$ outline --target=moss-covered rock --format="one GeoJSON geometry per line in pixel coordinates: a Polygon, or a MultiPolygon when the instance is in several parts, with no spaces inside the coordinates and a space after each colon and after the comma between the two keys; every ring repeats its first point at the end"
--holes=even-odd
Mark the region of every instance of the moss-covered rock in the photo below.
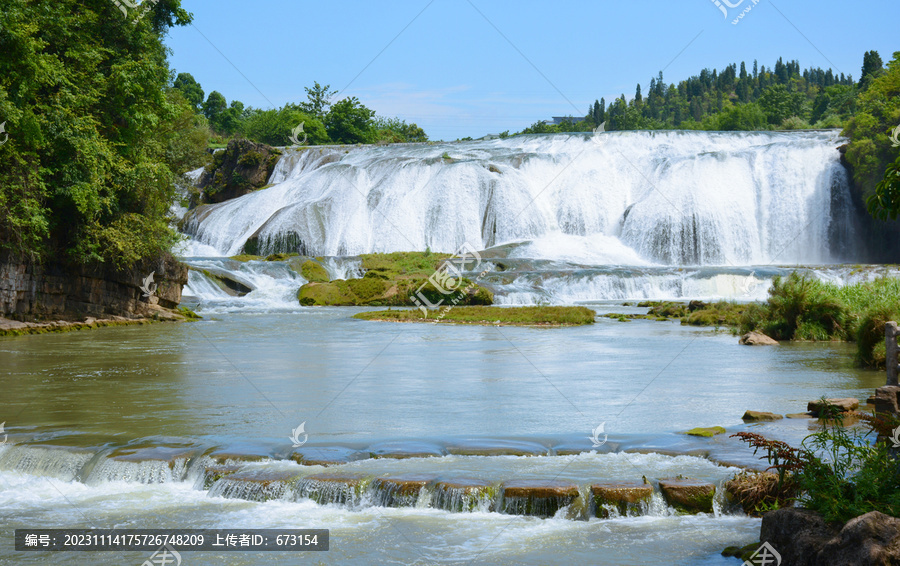
{"type": "MultiPolygon", "coordinates": [[[[328,281],[315,281],[300,271],[310,282],[298,291],[298,300],[305,306],[418,306],[413,297],[420,303],[424,300],[433,305],[489,305],[493,303],[493,293],[465,277],[449,278],[444,282],[447,288],[437,288],[433,281],[435,274],[451,256],[426,252],[395,253],[386,254],[365,254],[361,256],[361,268],[366,272],[362,278],[328,281]]],[[[310,275],[321,274],[314,265],[309,265],[310,275]]]]}
{"type": "Polygon", "coordinates": [[[713,427],[701,427],[695,428],[685,432],[685,434],[693,436],[708,437],[712,437],[719,434],[724,434],[726,431],[726,429],[720,426],[715,426],[713,427]]]}
{"type": "Polygon", "coordinates": [[[198,181],[198,185],[203,191],[202,198],[204,203],[216,203],[239,197],[265,186],[275,167],[280,151],[264,144],[258,144],[242,138],[229,141],[227,149],[215,153],[212,160],[198,181]]]}
{"type": "Polygon", "coordinates": [[[319,263],[313,260],[306,260],[300,267],[300,274],[310,282],[325,283],[330,281],[330,277],[328,271],[319,263]]]}
{"type": "MultiPolygon", "coordinates": [[[[355,305],[355,297],[349,293],[349,287],[345,290],[341,288],[342,286],[337,282],[319,283],[315,282],[306,284],[301,287],[297,294],[298,300],[302,306],[351,306],[355,305]]],[[[340,282],[346,285],[346,281],[340,282]]]]}
{"type": "Polygon", "coordinates": [[[667,503],[681,513],[691,514],[696,513],[711,513],[713,509],[713,501],[715,494],[715,485],[696,479],[680,478],[663,479],[659,481],[660,490],[667,503]]]}

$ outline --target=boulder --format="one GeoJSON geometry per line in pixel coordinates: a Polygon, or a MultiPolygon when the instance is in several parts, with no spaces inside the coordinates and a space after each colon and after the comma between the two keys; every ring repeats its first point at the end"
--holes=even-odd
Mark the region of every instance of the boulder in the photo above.
{"type": "Polygon", "coordinates": [[[896,413],[900,412],[900,386],[893,386],[887,385],[877,388],[875,394],[874,399],[874,403],[876,413],[896,413]]]}
{"type": "Polygon", "coordinates": [[[609,506],[615,506],[621,515],[626,515],[629,508],[634,507],[644,502],[649,502],[653,492],[652,486],[641,482],[604,482],[592,484],[590,488],[595,510],[596,517],[607,518],[609,515],[609,506]]]}
{"type": "Polygon", "coordinates": [[[741,337],[738,344],[747,345],[778,345],[779,342],[766,335],[758,332],[748,332],[741,337]]]}
{"type": "Polygon", "coordinates": [[[842,412],[847,412],[856,410],[859,406],[859,400],[854,398],[834,398],[831,399],[811,401],[808,404],[807,410],[811,413],[817,416],[821,416],[821,411],[825,403],[837,407],[842,412]]]}
{"type": "Polygon", "coordinates": [[[780,420],[784,417],[781,415],[768,412],[754,411],[747,410],[741,419],[747,422],[759,422],[780,420]]]}
{"type": "Polygon", "coordinates": [[[809,510],[794,508],[784,508],[766,514],[762,520],[761,538],[778,551],[782,558],[782,563],[800,566],[851,565],[887,565],[900,564],[900,519],[874,511],[850,520],[841,527],[827,524],[819,514],[809,510]]]}
{"type": "Polygon", "coordinates": [[[682,513],[711,513],[713,509],[713,500],[715,493],[715,486],[709,482],[688,478],[670,478],[659,480],[660,490],[667,503],[682,513]]]}
{"type": "Polygon", "coordinates": [[[830,540],[818,554],[818,564],[850,564],[886,566],[900,564],[900,519],[875,511],[849,520],[843,527],[838,536],[830,540]]]}
{"type": "Polygon", "coordinates": [[[817,557],[820,550],[836,533],[835,529],[827,524],[819,514],[809,510],[787,507],[767,513],[763,516],[760,537],[762,541],[767,542],[781,555],[783,563],[798,566],[813,566],[817,564],[817,557]]]}

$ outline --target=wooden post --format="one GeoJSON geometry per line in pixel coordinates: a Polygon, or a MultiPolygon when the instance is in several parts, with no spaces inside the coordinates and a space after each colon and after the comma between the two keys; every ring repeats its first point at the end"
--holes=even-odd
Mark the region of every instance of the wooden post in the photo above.
{"type": "Polygon", "coordinates": [[[885,327],[886,347],[887,386],[898,386],[898,337],[900,333],[897,322],[887,322],[885,327]]]}

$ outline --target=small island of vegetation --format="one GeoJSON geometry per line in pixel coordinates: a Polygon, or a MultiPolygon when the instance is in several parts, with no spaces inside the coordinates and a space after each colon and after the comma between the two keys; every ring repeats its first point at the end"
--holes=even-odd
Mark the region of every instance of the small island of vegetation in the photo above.
{"type": "Polygon", "coordinates": [[[365,320],[401,322],[420,322],[489,325],[557,327],[593,324],[597,313],[587,307],[575,306],[536,306],[518,307],[464,306],[430,312],[428,316],[420,310],[405,309],[401,310],[386,310],[358,313],[353,317],[365,320]]]}

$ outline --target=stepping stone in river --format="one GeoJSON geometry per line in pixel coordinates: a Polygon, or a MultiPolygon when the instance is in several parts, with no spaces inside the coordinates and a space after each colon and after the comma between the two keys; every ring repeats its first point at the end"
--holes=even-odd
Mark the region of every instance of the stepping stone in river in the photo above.
{"type": "Polygon", "coordinates": [[[372,458],[387,458],[402,459],[432,457],[440,457],[445,455],[444,449],[436,444],[425,442],[386,442],[377,444],[371,446],[366,450],[372,458]]]}
{"type": "Polygon", "coordinates": [[[748,409],[742,417],[745,422],[760,422],[780,420],[784,417],[781,415],[768,412],[756,411],[749,411],[748,409]]]}
{"type": "Polygon", "coordinates": [[[712,437],[716,435],[723,434],[726,432],[726,429],[720,426],[716,426],[712,427],[699,427],[690,430],[684,433],[691,436],[708,437],[712,437]]]}
{"type": "Polygon", "coordinates": [[[297,449],[292,452],[289,458],[304,466],[334,466],[368,458],[367,454],[349,448],[341,447],[327,447],[306,446],[297,449]]]}
{"type": "Polygon", "coordinates": [[[835,407],[842,412],[852,411],[858,409],[859,405],[859,400],[854,398],[833,398],[835,399],[830,399],[811,401],[808,404],[807,410],[811,413],[817,416],[821,416],[821,412],[826,403],[835,407]]]}
{"type": "Polygon", "coordinates": [[[462,441],[447,447],[447,452],[454,455],[469,456],[543,456],[549,454],[549,449],[545,446],[534,442],[505,440],[485,440],[478,439],[462,441]]]}
{"type": "Polygon", "coordinates": [[[659,480],[659,487],[667,503],[681,513],[690,514],[701,513],[711,513],[713,509],[713,500],[715,493],[715,486],[709,482],[688,478],[668,478],[659,480]]]}
{"type": "Polygon", "coordinates": [[[592,484],[590,488],[594,506],[595,516],[608,519],[610,512],[609,506],[617,509],[620,515],[626,516],[629,509],[633,509],[639,507],[641,503],[650,501],[653,491],[652,485],[641,482],[634,482],[623,481],[619,482],[601,482],[592,484]]]}
{"type": "Polygon", "coordinates": [[[453,512],[472,512],[482,504],[485,511],[494,511],[494,501],[500,489],[491,483],[478,479],[464,478],[466,479],[442,480],[435,484],[432,500],[432,507],[453,512]]]}
{"type": "Polygon", "coordinates": [[[305,477],[299,482],[297,491],[299,496],[308,498],[322,505],[329,504],[358,505],[362,498],[363,494],[371,483],[371,478],[355,474],[331,473],[322,473],[305,477]]]}
{"type": "Polygon", "coordinates": [[[423,489],[435,481],[437,476],[425,474],[406,474],[373,479],[372,488],[375,498],[376,504],[385,507],[412,507],[416,506],[423,489]]]}
{"type": "Polygon", "coordinates": [[[196,487],[203,490],[209,490],[215,482],[228,475],[234,474],[241,469],[241,465],[227,465],[223,466],[211,466],[204,468],[203,472],[196,487]]]}
{"type": "Polygon", "coordinates": [[[513,515],[525,515],[541,517],[552,517],[562,508],[572,504],[580,495],[577,486],[568,482],[552,480],[512,480],[503,483],[501,487],[502,497],[501,512],[513,515]]]}
{"type": "Polygon", "coordinates": [[[210,497],[216,496],[234,499],[243,499],[251,501],[266,501],[274,499],[284,499],[301,477],[296,471],[265,470],[264,469],[239,471],[225,476],[213,484],[209,492],[210,497]]]}

